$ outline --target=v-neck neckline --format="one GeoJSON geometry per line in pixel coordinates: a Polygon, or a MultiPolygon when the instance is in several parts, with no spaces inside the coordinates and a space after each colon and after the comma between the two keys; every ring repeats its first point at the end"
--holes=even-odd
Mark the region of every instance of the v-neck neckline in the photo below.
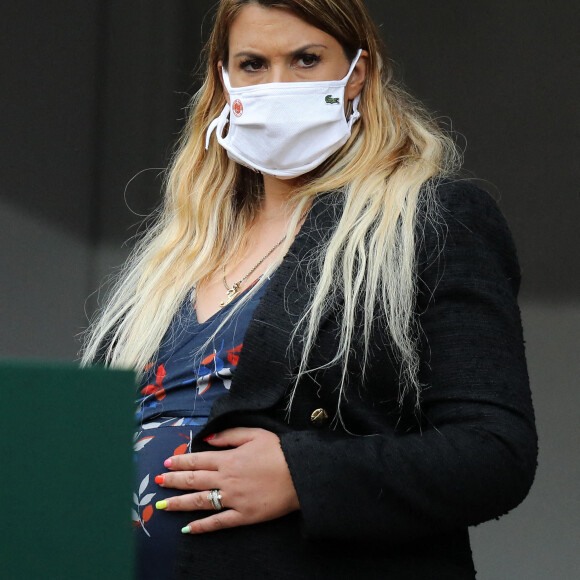
{"type": "MultiPolygon", "coordinates": [[[[260,277],[244,290],[238,294],[236,296],[233,300],[221,307],[216,311],[208,318],[204,321],[200,323],[198,316],[195,301],[193,301],[192,305],[193,317],[196,324],[201,327],[210,324],[222,314],[228,311],[260,281],[261,277],[260,277]]],[[[265,280],[264,286],[268,284],[269,280],[265,280]]]]}

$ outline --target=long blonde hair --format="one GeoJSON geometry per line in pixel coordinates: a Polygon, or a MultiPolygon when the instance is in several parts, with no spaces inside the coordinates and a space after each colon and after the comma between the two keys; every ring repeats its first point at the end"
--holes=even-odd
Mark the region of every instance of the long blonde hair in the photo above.
{"type": "Polygon", "coordinates": [[[424,109],[393,81],[391,63],[387,59],[375,25],[360,0],[220,0],[214,28],[207,46],[207,70],[204,84],[192,101],[189,118],[167,176],[164,203],[158,218],[131,254],[106,304],[88,331],[82,362],[87,365],[98,357],[109,366],[142,369],[152,360],[175,313],[190,291],[227,259],[230,248],[239,246],[262,201],[263,189],[261,177],[231,161],[214,139],[206,152],[204,137],[211,122],[220,114],[226,102],[218,72],[218,62],[228,62],[229,28],[241,9],[249,3],[288,10],[337,39],[350,59],[360,47],[369,53],[367,75],[360,102],[361,121],[355,124],[350,140],[296,189],[290,202],[294,210],[291,226],[297,225],[302,214],[322,192],[335,191],[344,199],[344,211],[318,260],[319,276],[310,302],[294,334],[304,342],[298,378],[309,371],[308,361],[316,340],[320,320],[333,303],[335,288],[340,287],[344,300],[339,347],[334,358],[327,365],[342,364],[343,372],[341,394],[346,385],[346,370],[356,334],[361,334],[355,323],[362,304],[362,342],[366,356],[372,324],[378,317],[386,321],[386,329],[400,357],[401,398],[413,391],[419,401],[416,303],[416,226],[418,213],[433,214],[433,193],[438,179],[453,172],[459,158],[452,140],[443,133],[424,109]]]}

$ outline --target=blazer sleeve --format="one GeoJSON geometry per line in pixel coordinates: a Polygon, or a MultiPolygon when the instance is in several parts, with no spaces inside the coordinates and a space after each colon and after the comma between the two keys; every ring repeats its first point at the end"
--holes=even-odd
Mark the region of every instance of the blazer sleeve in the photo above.
{"type": "Polygon", "coordinates": [[[519,504],[528,493],[536,470],[537,440],[527,374],[520,316],[516,300],[519,283],[519,269],[510,232],[494,201],[486,193],[466,183],[447,183],[439,188],[440,223],[425,223],[418,238],[419,295],[417,300],[422,332],[420,381],[423,385],[420,426],[404,432],[387,426],[374,436],[352,436],[334,431],[297,431],[281,434],[281,444],[300,500],[304,536],[312,538],[347,538],[373,536],[396,542],[473,525],[502,515],[519,504]]]}

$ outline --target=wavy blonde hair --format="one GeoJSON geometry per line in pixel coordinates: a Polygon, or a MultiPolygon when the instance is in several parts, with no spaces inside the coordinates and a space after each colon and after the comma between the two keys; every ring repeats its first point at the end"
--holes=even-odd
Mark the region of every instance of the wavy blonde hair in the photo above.
{"type": "Polygon", "coordinates": [[[361,121],[355,124],[349,141],[295,190],[288,205],[294,209],[289,231],[299,223],[301,214],[323,193],[336,190],[344,201],[344,211],[318,260],[319,275],[310,302],[294,334],[304,343],[297,379],[312,370],[307,364],[315,343],[321,318],[333,304],[336,288],[341,288],[344,303],[339,346],[335,357],[326,365],[342,364],[341,395],[347,383],[346,371],[352,347],[361,334],[356,315],[363,304],[362,335],[366,361],[371,328],[377,317],[386,321],[387,331],[399,355],[401,378],[400,398],[413,391],[419,401],[416,304],[416,228],[418,213],[434,214],[433,193],[438,179],[455,170],[459,158],[453,141],[440,130],[427,112],[393,81],[391,64],[385,55],[377,30],[361,0],[221,0],[212,33],[207,46],[207,70],[204,84],[192,101],[189,118],[167,176],[164,203],[156,220],[135,249],[118,278],[106,304],[88,330],[82,361],[86,365],[98,358],[109,366],[142,369],[152,360],[175,313],[192,288],[215,272],[215,265],[226,263],[230,248],[242,245],[244,235],[260,208],[263,192],[261,177],[232,161],[214,139],[206,152],[204,138],[211,122],[220,114],[226,102],[218,71],[218,62],[228,63],[228,32],[239,11],[249,3],[288,10],[339,40],[349,60],[362,48],[369,52],[367,75],[360,102],[361,121]]]}

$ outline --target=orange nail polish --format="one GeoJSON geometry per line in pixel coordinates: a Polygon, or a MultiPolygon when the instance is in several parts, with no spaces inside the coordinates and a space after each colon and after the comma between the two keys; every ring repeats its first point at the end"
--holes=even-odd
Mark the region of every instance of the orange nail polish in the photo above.
{"type": "Polygon", "coordinates": [[[162,485],[164,481],[164,475],[157,475],[154,480],[156,484],[162,485]]]}

